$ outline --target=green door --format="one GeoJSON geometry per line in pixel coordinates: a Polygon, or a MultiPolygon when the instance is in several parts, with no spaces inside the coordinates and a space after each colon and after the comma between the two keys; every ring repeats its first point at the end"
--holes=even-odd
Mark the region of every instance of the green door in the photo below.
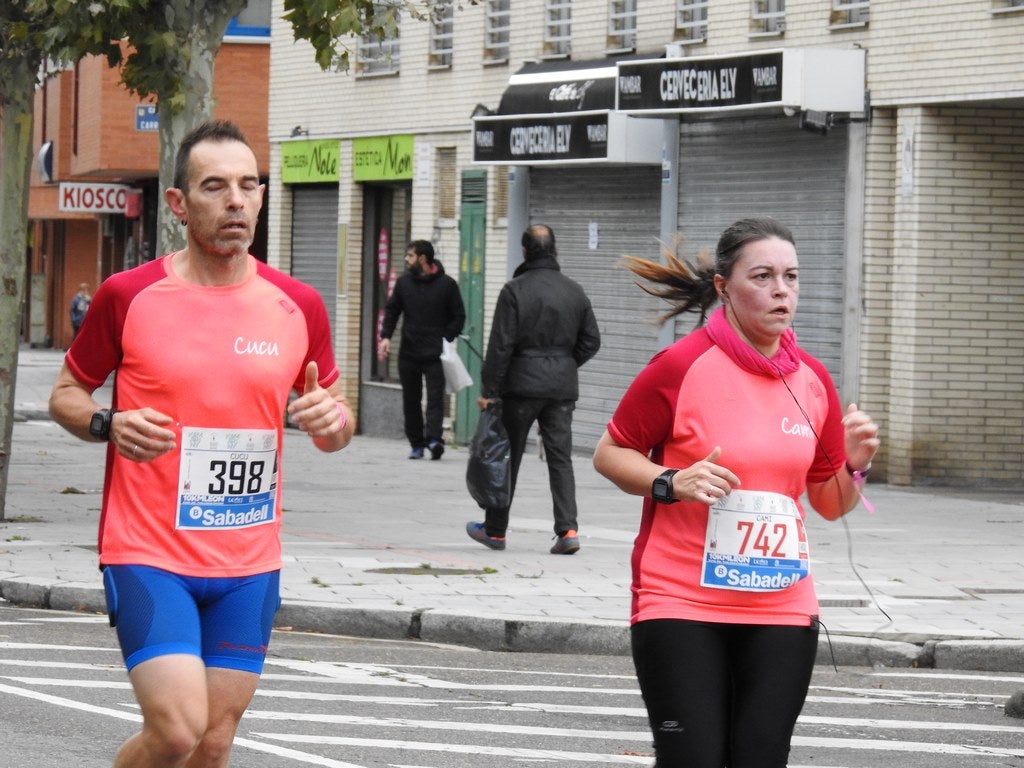
{"type": "Polygon", "coordinates": [[[468,339],[460,339],[457,346],[460,356],[473,379],[473,384],[461,390],[456,397],[455,440],[461,444],[468,444],[474,435],[479,413],[476,401],[481,392],[480,377],[484,349],[483,326],[484,276],[486,230],[486,205],[487,171],[474,169],[463,171],[461,187],[459,284],[466,311],[466,323],[462,334],[468,339]]]}

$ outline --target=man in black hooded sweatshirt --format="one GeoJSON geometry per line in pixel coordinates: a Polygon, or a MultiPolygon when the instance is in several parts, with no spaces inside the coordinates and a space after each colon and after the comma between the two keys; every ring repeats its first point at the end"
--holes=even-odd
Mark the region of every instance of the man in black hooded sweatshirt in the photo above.
{"type": "Polygon", "coordinates": [[[441,263],[436,260],[432,244],[424,240],[414,240],[407,247],[405,259],[407,270],[397,281],[391,296],[386,303],[380,337],[379,353],[383,358],[390,353],[390,341],[400,316],[404,315],[398,362],[399,377],[403,395],[404,430],[411,447],[409,459],[422,459],[426,448],[433,459],[440,459],[444,451],[442,430],[445,380],[440,356],[442,352],[442,338],[451,342],[461,333],[465,320],[464,304],[457,284],[453,278],[446,274],[441,263]],[[422,409],[423,381],[426,380],[426,419],[422,409]]]}
{"type": "MultiPolygon", "coordinates": [[[[481,410],[498,398],[502,403],[502,420],[510,438],[513,493],[530,427],[537,420],[543,441],[553,499],[555,541],[551,554],[574,554],[579,548],[572,450],[572,417],[578,395],[578,368],[593,357],[600,348],[600,333],[590,301],[579,284],[562,274],[558,263],[554,232],[546,225],[540,224],[529,227],[522,236],[524,260],[498,296],[482,373],[482,395],[477,402],[481,410]]],[[[487,508],[485,522],[469,522],[466,527],[468,536],[492,549],[504,549],[510,508],[487,508]]]]}

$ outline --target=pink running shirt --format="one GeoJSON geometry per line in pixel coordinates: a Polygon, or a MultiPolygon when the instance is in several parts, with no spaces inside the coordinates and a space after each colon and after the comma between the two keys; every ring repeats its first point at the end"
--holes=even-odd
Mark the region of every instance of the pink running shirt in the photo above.
{"type": "Polygon", "coordinates": [[[121,411],[149,407],[174,418],[178,449],[146,464],[130,461],[108,446],[99,537],[100,564],[143,564],[195,577],[237,577],[281,568],[280,453],[283,441],[283,416],[290,390],[303,391],[306,363],[317,361],[321,386],[328,387],[340,376],[333,357],[330,329],[322,300],[312,288],[250,257],[250,276],[239,285],[211,287],[187,283],[174,274],[169,256],[112,276],[97,289],[87,322],[65,357],[70,371],[82,384],[98,388],[115,369],[113,407],[121,411]],[[208,463],[203,489],[192,489],[188,477],[200,477],[191,463],[208,463]],[[222,495],[204,497],[223,504],[195,502],[207,488],[222,495]],[[198,492],[193,496],[182,492],[183,486],[198,492]]]}
{"type": "MultiPolygon", "coordinates": [[[[723,450],[718,462],[739,476],[742,490],[774,492],[799,502],[808,481],[821,482],[833,476],[846,460],[839,399],[829,375],[820,363],[801,350],[799,368],[784,379],[753,373],[737,365],[724,349],[714,344],[705,328],[700,328],[656,355],[629,387],[607,428],[617,444],[636,450],[664,466],[684,468],[707,457],[717,444],[723,450]]],[[[710,622],[807,626],[819,610],[813,582],[813,548],[810,556],[812,575],[780,591],[751,592],[700,586],[709,510],[705,504],[682,502],[666,505],[644,499],[641,526],[634,545],[631,622],[665,618],[710,622]]]]}

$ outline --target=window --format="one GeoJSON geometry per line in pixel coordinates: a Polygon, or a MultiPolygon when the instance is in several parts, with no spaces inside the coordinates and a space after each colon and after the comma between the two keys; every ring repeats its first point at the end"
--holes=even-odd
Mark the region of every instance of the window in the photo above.
{"type": "Polygon", "coordinates": [[[436,150],[436,210],[438,226],[452,226],[456,223],[457,215],[457,180],[456,149],[452,147],[443,147],[436,150]]]}
{"type": "Polygon", "coordinates": [[[1024,10],[1024,0],[993,0],[993,5],[992,10],[993,14],[1012,12],[1024,10]]]}
{"type": "Polygon", "coordinates": [[[244,38],[270,38],[271,13],[271,0],[248,0],[246,6],[237,16],[230,20],[225,33],[225,37],[244,38]]]}
{"type": "Polygon", "coordinates": [[[454,8],[452,2],[446,2],[435,7],[431,15],[431,28],[429,66],[433,68],[451,68],[452,64],[453,46],[454,8]]]}
{"type": "Polygon", "coordinates": [[[707,37],[708,26],[707,21],[709,0],[677,0],[676,13],[676,37],[679,42],[688,43],[703,42],[707,37]]]}
{"type": "Polygon", "coordinates": [[[545,20],[543,44],[543,55],[550,57],[568,57],[571,52],[571,0],[545,0],[545,20]]]}
{"type": "Polygon", "coordinates": [[[829,23],[830,27],[863,26],[868,23],[870,1],[866,0],[851,1],[847,0],[833,0],[829,23]]]}
{"type": "Polygon", "coordinates": [[[495,227],[508,227],[509,170],[508,166],[494,166],[492,174],[493,178],[493,196],[492,219],[495,227]]]}
{"type": "Polygon", "coordinates": [[[631,51],[636,49],[637,25],[637,0],[610,0],[608,15],[608,49],[612,51],[631,51]]]}
{"type": "Polygon", "coordinates": [[[508,62],[510,55],[510,42],[511,0],[486,0],[485,23],[484,60],[488,62],[508,62]]]}
{"type": "Polygon", "coordinates": [[[781,35],[785,29],[785,0],[752,0],[751,13],[751,34],[755,36],[760,35],[781,35]]]}
{"type": "MultiPolygon", "coordinates": [[[[397,29],[393,38],[384,38],[377,34],[366,34],[360,40],[357,53],[357,73],[364,76],[371,75],[394,74],[399,72],[400,56],[400,40],[399,42],[397,29]]],[[[387,6],[397,5],[393,0],[381,4],[375,13],[382,14],[387,12],[387,6]]],[[[395,11],[397,20],[397,7],[395,11]]]]}

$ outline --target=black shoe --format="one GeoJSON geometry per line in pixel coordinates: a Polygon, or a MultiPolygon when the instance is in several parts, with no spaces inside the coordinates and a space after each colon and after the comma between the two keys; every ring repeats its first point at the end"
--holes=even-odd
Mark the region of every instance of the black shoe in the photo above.
{"type": "Polygon", "coordinates": [[[444,445],[442,442],[434,440],[430,442],[428,446],[431,456],[431,460],[439,460],[445,451],[444,445]]]}

